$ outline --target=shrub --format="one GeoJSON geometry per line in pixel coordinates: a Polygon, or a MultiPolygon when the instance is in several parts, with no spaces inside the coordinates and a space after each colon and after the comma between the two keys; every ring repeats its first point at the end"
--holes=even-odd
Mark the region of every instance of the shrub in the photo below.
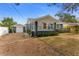
{"type": "Polygon", "coordinates": [[[12,33],[12,31],[13,30],[9,29],[9,33],[12,33]]]}
{"type": "Polygon", "coordinates": [[[23,28],[23,32],[26,32],[26,30],[24,26],[23,28]]]}
{"type": "MultiPolygon", "coordinates": [[[[58,32],[50,31],[38,31],[37,33],[37,37],[42,37],[49,36],[53,36],[58,35],[58,32]]],[[[32,32],[32,36],[35,36],[34,34],[36,33],[34,32],[32,32]]]]}
{"type": "Polygon", "coordinates": [[[27,32],[30,36],[32,32],[30,29],[27,29],[27,32]]]}

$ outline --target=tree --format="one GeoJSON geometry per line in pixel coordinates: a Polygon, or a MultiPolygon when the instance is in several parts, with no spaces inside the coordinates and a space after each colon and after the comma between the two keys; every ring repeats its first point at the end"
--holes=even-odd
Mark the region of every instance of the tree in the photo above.
{"type": "MultiPolygon", "coordinates": [[[[78,11],[79,5],[79,3],[49,3],[48,6],[50,6],[55,5],[56,7],[56,5],[62,7],[62,10],[65,11],[72,12],[73,14],[74,11],[78,11]]],[[[15,3],[16,6],[19,6],[21,4],[19,3],[15,3]]]]}
{"type": "Polygon", "coordinates": [[[12,27],[16,24],[18,23],[14,22],[12,18],[6,17],[8,18],[3,18],[5,19],[0,22],[2,22],[1,26],[8,27],[10,33],[11,31],[12,33],[12,27]]]}
{"type": "Polygon", "coordinates": [[[73,15],[71,15],[67,13],[59,13],[54,16],[58,16],[60,21],[65,22],[73,23],[77,23],[79,21],[77,21],[75,16],[73,15]]]}
{"type": "Polygon", "coordinates": [[[47,5],[50,6],[60,6],[63,11],[72,12],[72,13],[78,11],[79,7],[79,3],[63,3],[59,4],[55,3],[51,3],[47,5]]]}
{"type": "Polygon", "coordinates": [[[1,21],[0,23],[0,27],[2,25],[1,21]]]}
{"type": "Polygon", "coordinates": [[[75,12],[78,11],[79,5],[79,3],[69,3],[65,4],[65,3],[61,6],[63,6],[63,10],[65,10],[69,12],[72,12],[72,14],[75,10],[75,12]]]}

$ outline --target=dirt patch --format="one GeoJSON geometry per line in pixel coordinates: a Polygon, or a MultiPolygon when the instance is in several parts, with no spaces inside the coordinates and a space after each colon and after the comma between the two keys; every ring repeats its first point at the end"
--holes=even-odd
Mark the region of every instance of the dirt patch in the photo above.
{"type": "Polygon", "coordinates": [[[12,33],[14,34],[5,35],[7,36],[0,37],[0,55],[12,56],[10,55],[15,56],[47,56],[45,55],[49,56],[53,56],[56,55],[54,56],[63,55],[77,55],[78,57],[79,53],[79,34],[73,34],[75,35],[69,34],[61,34],[58,36],[52,36],[44,37],[34,38],[27,36],[24,35],[24,33],[12,33]]]}
{"type": "Polygon", "coordinates": [[[39,39],[31,38],[31,39],[26,37],[25,38],[23,33],[17,33],[15,34],[10,34],[6,36],[4,36],[0,39],[1,41],[0,42],[4,43],[2,44],[0,44],[0,55],[17,55],[15,56],[24,55],[22,56],[28,55],[33,56],[33,55],[37,56],[37,55],[41,56],[42,54],[42,56],[47,55],[58,55],[60,54],[56,52],[52,49],[50,48],[52,47],[50,47],[44,43],[38,40],[39,39]]]}
{"type": "Polygon", "coordinates": [[[52,48],[48,46],[40,41],[33,39],[35,40],[27,40],[19,41],[13,44],[7,45],[5,46],[7,50],[3,50],[5,51],[4,55],[21,55],[26,56],[24,55],[31,56],[39,56],[43,55],[41,56],[50,55],[58,55],[60,54],[56,52],[52,49],[50,49],[52,48]]]}

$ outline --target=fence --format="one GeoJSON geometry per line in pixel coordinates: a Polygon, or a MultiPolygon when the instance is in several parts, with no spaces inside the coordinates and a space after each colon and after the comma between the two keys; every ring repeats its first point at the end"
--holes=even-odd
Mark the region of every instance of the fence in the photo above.
{"type": "Polygon", "coordinates": [[[0,27],[0,36],[5,35],[9,33],[9,31],[7,27],[0,27]]]}

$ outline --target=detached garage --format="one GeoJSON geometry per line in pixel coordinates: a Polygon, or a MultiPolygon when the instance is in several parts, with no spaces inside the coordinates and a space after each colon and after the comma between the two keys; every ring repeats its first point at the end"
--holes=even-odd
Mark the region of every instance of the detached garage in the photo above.
{"type": "Polygon", "coordinates": [[[0,36],[5,35],[9,33],[9,31],[7,27],[0,27],[0,36]]]}
{"type": "Polygon", "coordinates": [[[18,32],[18,33],[26,31],[25,30],[25,29],[24,25],[20,24],[16,24],[13,28],[13,29],[15,33],[18,32]]]}

